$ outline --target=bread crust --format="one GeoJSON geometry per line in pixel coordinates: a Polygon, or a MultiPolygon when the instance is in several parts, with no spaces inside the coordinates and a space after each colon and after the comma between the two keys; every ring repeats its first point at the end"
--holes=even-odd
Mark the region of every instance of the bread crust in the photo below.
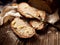
{"type": "Polygon", "coordinates": [[[45,11],[39,10],[38,9],[38,14],[39,14],[41,19],[43,19],[40,21],[45,21],[46,17],[46,15],[45,11]]]}
{"type": "Polygon", "coordinates": [[[35,30],[31,26],[22,20],[23,19],[16,18],[11,22],[11,27],[13,31],[15,34],[18,35],[20,38],[29,38],[32,37],[33,35],[35,35],[35,30]],[[18,20],[15,22],[16,24],[14,25],[14,22],[15,20],[18,20]],[[18,22],[17,22],[18,21],[18,22]],[[21,22],[20,22],[21,21],[21,22]],[[20,24],[19,24],[20,23],[20,24]]]}
{"type": "Polygon", "coordinates": [[[39,30],[40,30],[44,28],[44,23],[42,22],[40,22],[36,20],[32,20],[31,19],[30,24],[34,29],[39,30]]]}
{"type": "Polygon", "coordinates": [[[32,7],[28,4],[24,2],[23,2],[18,5],[18,9],[17,9],[21,14],[27,18],[38,18],[38,16],[39,16],[36,8],[32,7]]]}
{"type": "Polygon", "coordinates": [[[35,8],[24,2],[23,2],[19,4],[17,10],[23,15],[21,16],[25,16],[27,18],[36,18],[36,19],[44,21],[46,16],[46,15],[45,11],[39,10],[36,8],[35,8]]]}

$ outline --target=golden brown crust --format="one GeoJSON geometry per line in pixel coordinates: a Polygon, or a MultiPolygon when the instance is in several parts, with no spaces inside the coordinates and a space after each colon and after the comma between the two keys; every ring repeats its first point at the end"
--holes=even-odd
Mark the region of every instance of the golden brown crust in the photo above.
{"type": "Polygon", "coordinates": [[[36,12],[37,9],[33,7],[32,7],[28,4],[24,2],[22,3],[20,3],[18,7],[18,11],[24,16],[28,18],[37,18],[39,16],[37,10],[36,12]]]}
{"type": "Polygon", "coordinates": [[[34,29],[39,30],[43,29],[44,27],[44,23],[42,22],[40,22],[36,20],[32,20],[31,22],[30,20],[30,24],[34,29]]]}
{"type": "Polygon", "coordinates": [[[46,17],[46,12],[41,10],[39,10],[36,8],[35,8],[24,2],[23,2],[19,4],[17,10],[23,15],[21,16],[25,16],[27,18],[38,18],[36,19],[41,20],[41,18],[43,22],[44,21],[46,17]]]}
{"type": "Polygon", "coordinates": [[[15,34],[16,34],[21,38],[28,38],[32,37],[35,33],[35,30],[30,26],[21,19],[17,18],[15,18],[11,23],[11,27],[15,34]],[[18,22],[17,23],[17,21],[18,21],[18,22]],[[20,23],[20,21],[21,21],[21,22],[20,23]]]}
{"type": "Polygon", "coordinates": [[[41,16],[39,17],[43,19],[40,21],[45,21],[46,17],[46,12],[41,10],[38,10],[38,14],[41,16]]]}

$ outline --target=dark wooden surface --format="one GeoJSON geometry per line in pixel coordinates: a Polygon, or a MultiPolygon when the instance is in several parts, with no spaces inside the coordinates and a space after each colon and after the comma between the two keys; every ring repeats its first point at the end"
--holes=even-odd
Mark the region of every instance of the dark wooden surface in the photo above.
{"type": "MultiPolygon", "coordinates": [[[[60,31],[59,31],[55,28],[51,27],[53,26],[45,27],[46,28],[42,31],[37,31],[37,34],[32,37],[33,38],[27,39],[22,39],[15,35],[11,29],[10,26],[10,24],[5,24],[4,26],[0,27],[0,45],[60,45],[60,31]]],[[[55,24],[59,27],[60,27],[60,23],[55,24]]]]}

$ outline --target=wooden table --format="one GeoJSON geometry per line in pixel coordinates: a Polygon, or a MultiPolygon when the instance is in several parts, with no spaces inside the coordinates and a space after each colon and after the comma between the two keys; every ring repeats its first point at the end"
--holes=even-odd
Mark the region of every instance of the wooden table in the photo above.
{"type": "MultiPolygon", "coordinates": [[[[15,35],[11,29],[10,26],[10,24],[5,24],[4,26],[0,27],[0,45],[60,45],[60,31],[57,31],[56,28],[54,28],[50,26],[45,28],[44,31],[37,31],[37,34],[31,38],[27,39],[22,39],[15,35]]],[[[59,24],[58,25],[59,27],[59,24]]]]}

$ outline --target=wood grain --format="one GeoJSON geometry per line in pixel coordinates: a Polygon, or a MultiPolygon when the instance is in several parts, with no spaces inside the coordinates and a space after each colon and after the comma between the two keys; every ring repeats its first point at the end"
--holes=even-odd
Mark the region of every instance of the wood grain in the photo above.
{"type": "Polygon", "coordinates": [[[1,27],[0,28],[0,45],[60,45],[60,32],[55,29],[57,28],[50,27],[46,30],[49,30],[44,34],[40,34],[43,32],[41,32],[37,34],[31,38],[27,39],[22,39],[17,36],[15,35],[17,34],[14,34],[10,27],[10,24],[6,24],[8,25],[5,25],[1,27]]]}

